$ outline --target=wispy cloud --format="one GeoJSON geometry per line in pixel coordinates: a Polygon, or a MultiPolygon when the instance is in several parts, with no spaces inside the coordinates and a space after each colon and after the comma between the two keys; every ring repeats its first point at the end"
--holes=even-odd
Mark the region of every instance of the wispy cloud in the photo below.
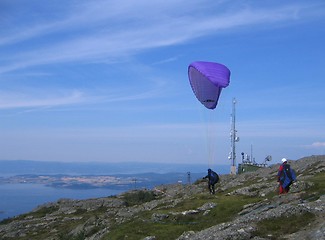
{"type": "Polygon", "coordinates": [[[152,5],[146,1],[129,1],[124,4],[104,1],[98,1],[98,3],[85,4],[73,7],[70,11],[66,11],[63,19],[58,20],[54,19],[40,25],[27,26],[21,29],[20,33],[3,37],[0,41],[2,45],[14,44],[31,39],[41,40],[43,36],[67,33],[64,38],[59,40],[52,40],[36,49],[14,52],[0,68],[0,73],[33,66],[73,61],[114,61],[125,58],[147,49],[184,43],[200,37],[219,33],[223,31],[259,24],[282,22],[299,19],[299,13],[306,7],[297,5],[266,9],[252,9],[248,7],[239,9],[232,9],[226,6],[223,1],[211,5],[211,3],[206,5],[207,14],[198,16],[196,12],[198,5],[194,3],[190,4],[181,0],[168,4],[164,1],[159,1],[152,5]],[[184,7],[184,15],[171,9],[180,7],[184,7]],[[211,12],[210,7],[215,8],[215,12],[211,12]],[[69,33],[74,32],[74,38],[69,33]],[[220,13],[222,8],[225,13],[220,13]],[[123,28],[119,27],[123,24],[123,28]]]}
{"type": "Polygon", "coordinates": [[[325,148],[325,142],[315,142],[310,145],[305,146],[305,147],[310,148],[325,148]]]}
{"type": "Polygon", "coordinates": [[[157,65],[166,63],[173,62],[178,60],[178,57],[176,56],[174,57],[173,57],[159,61],[159,62],[152,63],[152,65],[157,65]]]}
{"type": "Polygon", "coordinates": [[[237,124],[239,130],[238,135],[245,137],[266,137],[287,138],[291,138],[314,137],[320,138],[324,136],[325,132],[323,125],[324,125],[322,120],[316,121],[314,119],[306,117],[304,118],[301,117],[300,119],[292,120],[284,118],[277,120],[273,120],[253,121],[245,122],[239,121],[237,124]],[[315,127],[319,125],[319,128],[315,127]]]}
{"type": "Polygon", "coordinates": [[[0,91],[0,109],[30,108],[37,108],[40,110],[55,107],[83,105],[88,104],[134,101],[152,98],[156,98],[163,95],[163,87],[165,83],[158,79],[152,79],[152,85],[147,89],[143,88],[139,89],[130,89],[128,90],[117,88],[115,90],[111,89],[107,90],[89,89],[84,90],[74,89],[47,88],[43,89],[20,88],[15,91],[0,91]]]}
{"type": "Polygon", "coordinates": [[[37,92],[33,91],[34,94],[30,93],[26,94],[27,93],[8,92],[4,92],[0,93],[0,109],[19,108],[26,108],[45,107],[49,107],[67,105],[75,104],[80,103],[85,101],[85,96],[81,91],[75,90],[68,93],[63,93],[60,95],[56,95],[50,94],[46,91],[47,92],[41,91],[37,92]]]}

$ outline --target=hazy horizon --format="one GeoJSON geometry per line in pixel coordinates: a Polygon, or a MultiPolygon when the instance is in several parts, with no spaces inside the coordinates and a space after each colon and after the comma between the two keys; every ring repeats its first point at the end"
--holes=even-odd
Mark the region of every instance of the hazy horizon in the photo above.
{"type": "MultiPolygon", "coordinates": [[[[46,173],[51,174],[94,174],[98,175],[103,174],[125,174],[158,173],[164,174],[165,173],[182,172],[205,173],[209,167],[205,164],[195,164],[191,163],[187,164],[178,164],[147,162],[122,162],[118,163],[106,162],[107,163],[99,162],[66,162],[46,161],[24,160],[0,160],[0,174],[7,175],[18,173],[23,174],[42,174],[46,173]]],[[[230,168],[230,165],[215,165],[210,167],[223,174],[227,173],[230,168]]]]}

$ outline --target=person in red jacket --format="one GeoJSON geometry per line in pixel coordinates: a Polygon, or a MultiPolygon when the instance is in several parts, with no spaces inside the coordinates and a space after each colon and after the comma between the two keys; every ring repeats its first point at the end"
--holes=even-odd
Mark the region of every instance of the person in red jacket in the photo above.
{"type": "Polygon", "coordinates": [[[278,169],[277,180],[279,183],[279,194],[283,194],[288,193],[289,189],[289,186],[284,187],[283,184],[285,176],[283,175],[285,175],[284,171],[287,164],[287,159],[285,158],[282,159],[282,163],[279,168],[280,169],[278,169]]]}

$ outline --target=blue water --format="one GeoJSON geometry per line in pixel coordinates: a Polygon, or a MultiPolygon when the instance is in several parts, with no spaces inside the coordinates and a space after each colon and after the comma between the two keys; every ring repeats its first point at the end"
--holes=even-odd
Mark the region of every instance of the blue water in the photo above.
{"type": "Polygon", "coordinates": [[[95,189],[67,189],[47,187],[43,185],[39,184],[0,184],[0,220],[10,217],[29,212],[35,208],[39,205],[49,202],[54,202],[62,198],[79,199],[79,200],[92,198],[105,197],[118,194],[127,190],[114,190],[101,188],[95,189]]]}

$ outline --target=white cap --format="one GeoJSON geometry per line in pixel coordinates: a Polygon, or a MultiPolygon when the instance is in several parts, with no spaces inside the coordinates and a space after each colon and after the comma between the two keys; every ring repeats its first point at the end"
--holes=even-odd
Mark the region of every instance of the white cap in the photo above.
{"type": "Polygon", "coordinates": [[[282,158],[282,161],[283,163],[288,161],[287,160],[286,158],[282,158]]]}

